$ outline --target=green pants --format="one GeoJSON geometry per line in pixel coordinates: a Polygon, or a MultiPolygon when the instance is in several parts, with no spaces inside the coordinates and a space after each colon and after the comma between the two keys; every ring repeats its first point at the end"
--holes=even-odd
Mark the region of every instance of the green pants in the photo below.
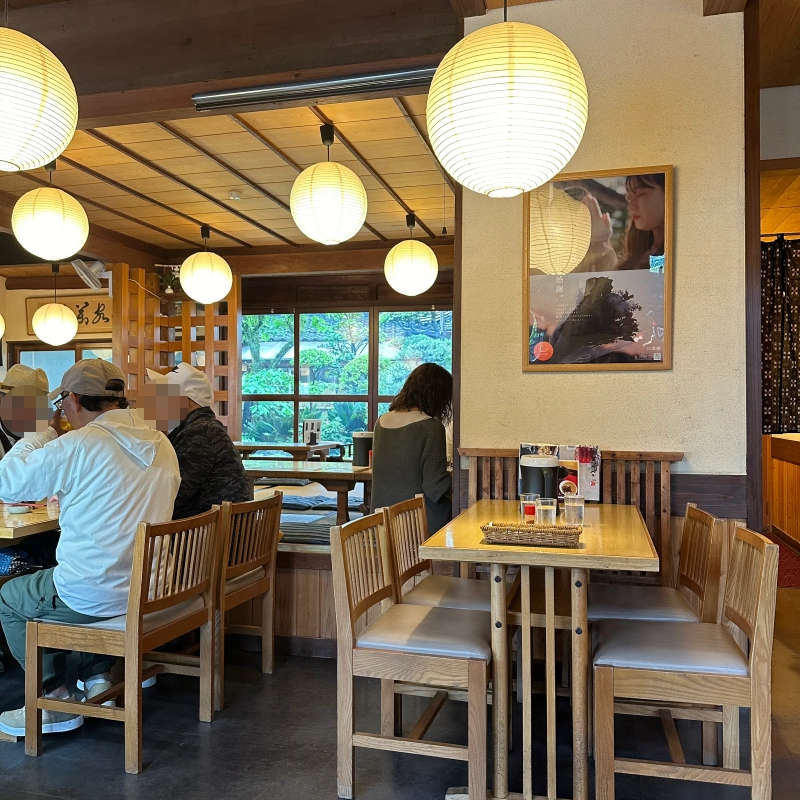
{"type": "MultiPolygon", "coordinates": [[[[101,621],[106,618],[91,616],[74,611],[59,598],[53,579],[53,569],[47,569],[28,575],[17,577],[0,587],[0,620],[11,652],[24,670],[26,649],[26,624],[29,620],[40,619],[48,621],[85,624],[101,621]]],[[[67,651],[44,648],[43,653],[43,690],[49,692],[65,683],[67,651]]],[[[111,656],[79,653],[78,679],[85,681],[95,675],[110,671],[117,658],[111,656]]]]}

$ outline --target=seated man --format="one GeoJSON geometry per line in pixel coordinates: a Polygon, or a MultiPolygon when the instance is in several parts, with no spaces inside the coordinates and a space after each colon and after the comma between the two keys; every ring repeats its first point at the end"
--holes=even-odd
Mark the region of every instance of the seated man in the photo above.
{"type": "Polygon", "coordinates": [[[215,504],[220,504],[224,501],[240,502],[254,499],[252,487],[232,440],[212,409],[213,393],[211,382],[205,373],[186,363],[182,363],[164,376],[148,369],[151,389],[143,395],[144,415],[162,430],[169,430],[169,439],[175,449],[180,467],[181,483],[175,503],[173,519],[180,519],[206,512],[215,504]],[[172,407],[170,394],[158,394],[159,384],[173,390],[177,387],[181,398],[176,411],[167,411],[172,407]]]}
{"type": "MultiPolygon", "coordinates": [[[[40,619],[87,624],[127,613],[136,528],[140,521],[157,523],[170,520],[180,480],[176,455],[165,435],[150,428],[126,406],[124,374],[111,363],[98,359],[79,361],[64,374],[61,386],[51,394],[57,408],[47,432],[23,437],[0,462],[0,498],[16,502],[59,495],[61,536],[57,550],[57,567],[13,579],[0,588],[0,619],[12,654],[24,668],[27,620],[40,619]],[[65,433],[60,426],[62,411],[73,429],[65,433]]],[[[111,687],[109,674],[114,657],[81,653],[78,674],[90,698],[111,687]]],[[[70,697],[65,684],[66,655],[62,650],[43,652],[43,688],[48,697],[70,697]]],[[[83,724],[82,715],[43,711],[43,732],[72,730],[83,724]]],[[[0,713],[0,731],[24,737],[25,719],[24,708],[0,713]]]]}
{"type": "MultiPolygon", "coordinates": [[[[49,392],[49,383],[46,373],[41,369],[34,369],[22,364],[15,364],[9,368],[4,379],[0,383],[0,408],[2,404],[2,398],[12,389],[22,386],[32,386],[46,393],[49,392]]],[[[0,412],[0,459],[19,440],[20,436],[9,428],[2,417],[6,416],[0,412]]]]}

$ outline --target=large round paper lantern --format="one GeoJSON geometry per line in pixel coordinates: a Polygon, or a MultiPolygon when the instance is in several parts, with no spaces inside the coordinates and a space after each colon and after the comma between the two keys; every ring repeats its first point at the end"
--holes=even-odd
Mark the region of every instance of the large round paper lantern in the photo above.
{"type": "Polygon", "coordinates": [[[72,340],[78,331],[78,322],[75,313],[68,307],[58,303],[50,303],[40,307],[35,313],[31,322],[34,333],[39,339],[47,344],[54,346],[62,345],[72,340]]]}
{"type": "Polygon", "coordinates": [[[32,170],[55,160],[65,149],[74,135],[78,117],[78,104],[75,88],[64,66],[54,54],[40,43],[20,32],[7,27],[0,29],[0,144],[0,171],[32,170]]]}
{"type": "Polygon", "coordinates": [[[1,339],[5,332],[6,328],[6,324],[4,319],[2,315],[0,315],[0,339],[1,339]]]}
{"type": "Polygon", "coordinates": [[[336,162],[325,161],[316,164],[304,170],[295,180],[290,197],[290,206],[293,219],[302,232],[312,240],[328,245],[334,245],[352,238],[361,228],[365,222],[368,204],[366,192],[360,178],[347,167],[336,162]]]}
{"type": "Polygon", "coordinates": [[[529,198],[529,232],[530,250],[529,267],[553,275],[564,275],[574,270],[587,254],[591,240],[591,216],[588,206],[549,184],[531,192],[529,198]]]}
{"type": "Polygon", "coordinates": [[[47,261],[56,261],[63,260],[77,253],[84,245],[88,236],[89,226],[88,218],[81,204],[73,197],[59,188],[48,186],[29,191],[17,200],[12,213],[12,229],[19,243],[29,252],[47,261]]]}
{"type": "Polygon", "coordinates": [[[385,260],[384,272],[388,283],[396,292],[409,296],[414,296],[420,294],[430,288],[435,281],[438,273],[438,261],[432,249],[424,243],[414,239],[410,239],[399,243],[390,250],[385,260]]]}
{"type": "Polygon", "coordinates": [[[190,256],[184,261],[180,269],[180,284],[185,293],[194,300],[203,304],[208,305],[224,299],[230,291],[232,284],[232,272],[227,262],[221,256],[209,251],[201,251],[190,256]]]}
{"type": "Polygon", "coordinates": [[[588,100],[584,76],[574,55],[560,39],[539,27],[519,22],[504,22],[479,29],[458,42],[445,56],[435,73],[428,96],[427,111],[428,132],[436,156],[447,171],[460,183],[473,191],[493,197],[510,197],[533,189],[548,181],[564,167],[574,154],[582,138],[587,120],[588,100]]]}

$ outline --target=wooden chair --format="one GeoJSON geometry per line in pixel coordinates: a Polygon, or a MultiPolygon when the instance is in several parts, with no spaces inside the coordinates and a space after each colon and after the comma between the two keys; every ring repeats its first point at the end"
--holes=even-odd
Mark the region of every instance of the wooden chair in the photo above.
{"type": "MultiPolygon", "coordinates": [[[[274,588],[282,493],[276,492],[273,496],[260,500],[237,503],[224,502],[220,509],[220,539],[221,547],[220,570],[217,579],[221,583],[217,594],[219,601],[215,616],[215,641],[217,648],[214,699],[216,712],[222,710],[224,703],[224,670],[225,630],[232,630],[239,634],[260,636],[262,641],[262,673],[272,673],[274,666],[274,588]],[[225,613],[260,596],[262,605],[260,625],[225,626],[225,613]]],[[[148,652],[145,656],[145,666],[162,664],[163,672],[197,676],[201,674],[200,657],[192,654],[195,647],[184,653],[148,652]]]]}
{"type": "Polygon", "coordinates": [[[759,534],[737,526],[732,549],[721,624],[699,623],[604,621],[595,626],[594,680],[596,800],[613,800],[615,773],[644,775],[751,787],[752,800],[770,800],[771,790],[771,660],[776,596],[778,547],[759,534]],[[671,706],[681,704],[692,706],[719,705],[723,710],[723,768],[687,764],[674,725],[668,739],[672,763],[614,758],[614,698],[634,698],[671,706]],[[739,707],[750,707],[751,770],[739,769],[739,707]],[[743,636],[749,643],[749,658],[740,643],[743,636]]]}
{"type": "Polygon", "coordinates": [[[486,581],[433,574],[433,566],[431,560],[422,560],[419,556],[419,547],[428,537],[428,531],[424,495],[420,494],[411,499],[383,509],[384,523],[391,547],[395,583],[400,594],[398,602],[420,605],[490,611],[490,582],[486,581]],[[429,574],[418,583],[415,579],[427,572],[429,574]]]}
{"type": "Polygon", "coordinates": [[[331,547],[337,626],[338,669],[337,736],[337,797],[353,799],[355,746],[468,761],[469,800],[486,800],[487,692],[491,654],[491,621],[487,612],[400,604],[383,514],[376,513],[331,529],[331,547]],[[422,740],[446,698],[447,691],[437,691],[426,710],[406,737],[394,735],[394,681],[458,688],[468,692],[468,746],[463,746],[422,740]],[[355,732],[352,682],[356,676],[381,679],[381,734],[355,732]],[[358,634],[359,618],[381,603],[384,611],[358,634]]]}
{"type": "Polygon", "coordinates": [[[181,520],[159,524],[139,523],[136,536],[127,615],[85,625],[32,621],[27,624],[25,691],[26,719],[26,755],[37,756],[41,753],[42,709],[122,721],[125,727],[125,769],[129,774],[142,771],[142,680],[164,670],[159,664],[143,672],[143,656],[150,650],[193,630],[200,629],[200,721],[211,722],[214,715],[214,610],[217,606],[219,541],[219,510],[213,510],[204,514],[181,520]],[[124,681],[84,703],[73,700],[58,700],[42,697],[41,647],[107,654],[125,658],[124,681]],[[105,707],[102,703],[124,695],[124,708],[105,707]]]}

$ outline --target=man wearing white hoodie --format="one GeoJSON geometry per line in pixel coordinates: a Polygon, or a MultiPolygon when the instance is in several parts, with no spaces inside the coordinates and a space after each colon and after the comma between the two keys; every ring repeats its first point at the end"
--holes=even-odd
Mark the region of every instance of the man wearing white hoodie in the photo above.
{"type": "MultiPolygon", "coordinates": [[[[114,364],[98,359],[77,361],[63,376],[61,386],[52,393],[57,410],[46,432],[23,437],[0,462],[0,498],[6,501],[23,501],[59,495],[61,536],[56,553],[57,567],[14,579],[0,588],[0,619],[12,654],[24,668],[26,622],[34,618],[71,623],[90,623],[127,613],[136,526],[141,521],[156,523],[170,520],[181,477],[175,451],[163,433],[153,430],[128,408],[123,374],[114,364]],[[62,412],[73,429],[66,433],[61,428],[62,412]]],[[[110,688],[109,675],[114,657],[81,653],[78,674],[90,698],[110,688]]],[[[66,654],[62,651],[43,652],[43,688],[47,696],[62,698],[70,696],[65,684],[66,654]]],[[[43,732],[69,731],[83,724],[83,715],[44,711],[43,732]]],[[[24,737],[24,708],[0,713],[0,731],[24,737]]]]}

